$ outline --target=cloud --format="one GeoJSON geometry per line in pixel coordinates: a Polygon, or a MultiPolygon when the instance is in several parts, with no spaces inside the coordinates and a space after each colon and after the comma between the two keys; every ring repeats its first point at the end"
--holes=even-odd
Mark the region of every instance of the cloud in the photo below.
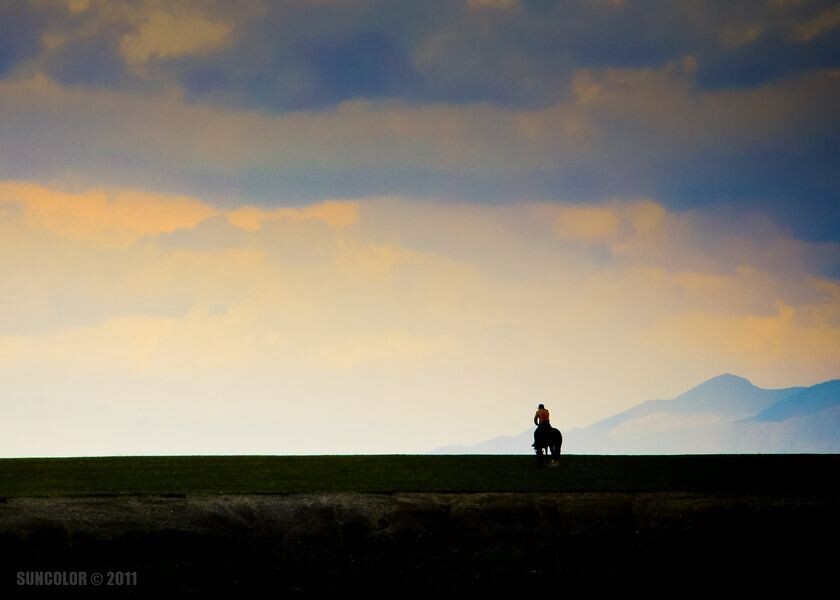
{"type": "Polygon", "coordinates": [[[635,242],[641,239],[652,241],[665,227],[666,212],[661,204],[648,200],[640,200],[632,203],[624,202],[619,204],[543,206],[539,210],[552,219],[554,232],[559,239],[590,244],[610,244],[614,250],[620,251],[623,244],[635,242]]]}
{"type": "Polygon", "coordinates": [[[406,0],[398,12],[385,0],[351,2],[189,1],[174,3],[157,0],[65,3],[35,0],[28,8],[31,19],[10,15],[11,28],[0,44],[0,67],[4,45],[9,43],[8,70],[29,73],[43,71],[58,81],[141,92],[177,84],[195,102],[275,112],[329,108],[353,99],[390,100],[409,98],[418,103],[476,103],[523,108],[551,105],[567,97],[570,80],[578,69],[655,68],[686,55],[696,56],[701,68],[699,84],[714,89],[760,85],[815,69],[838,68],[836,42],[829,34],[835,8],[829,0],[782,6],[767,3],[728,6],[726,10],[689,1],[634,3],[606,1],[551,3],[510,0],[454,0],[436,3],[406,0]],[[43,45],[18,44],[14,40],[45,40],[43,45]],[[800,43],[806,38],[820,41],[815,45],[800,43]]]}
{"type": "Polygon", "coordinates": [[[0,77],[5,77],[14,71],[17,66],[37,56],[39,51],[38,32],[40,21],[36,12],[32,7],[22,2],[5,2],[0,5],[0,77]]]}
{"type": "Polygon", "coordinates": [[[645,343],[670,347],[682,360],[715,366],[737,361],[747,370],[765,373],[764,378],[772,387],[781,387],[794,380],[804,372],[819,373],[821,377],[830,378],[840,362],[840,322],[837,318],[837,300],[826,298],[821,302],[798,307],[779,302],[775,311],[768,315],[749,315],[715,314],[691,312],[664,317],[645,339],[645,343]],[[774,373],[769,372],[770,365],[774,365],[774,373]]]}
{"type": "Polygon", "coordinates": [[[227,41],[232,31],[231,24],[213,21],[200,14],[174,14],[160,10],[155,10],[142,19],[133,31],[124,35],[120,42],[120,53],[128,64],[135,66],[142,65],[151,59],[166,59],[198,54],[204,54],[217,49],[227,41]]]}
{"type": "Polygon", "coordinates": [[[91,0],[67,0],[66,4],[71,13],[76,13],[83,12],[87,10],[91,7],[91,0]]]}
{"type": "Polygon", "coordinates": [[[517,7],[519,3],[518,0],[467,0],[467,5],[471,10],[492,9],[508,10],[517,7]]]}
{"type": "Polygon", "coordinates": [[[128,189],[91,190],[78,193],[61,191],[31,182],[0,181],[0,207],[9,207],[9,215],[18,214],[20,219],[34,229],[45,229],[62,238],[76,241],[81,240],[112,246],[127,246],[144,237],[195,228],[198,224],[220,215],[237,228],[250,231],[261,229],[266,223],[288,221],[317,221],[336,228],[348,227],[358,220],[359,203],[351,201],[326,201],[302,207],[287,207],[270,210],[254,206],[246,206],[225,210],[214,207],[196,198],[167,194],[157,194],[128,189]]]}
{"type": "Polygon", "coordinates": [[[36,229],[46,229],[62,237],[73,240],[87,240],[112,245],[123,245],[132,243],[141,237],[174,231],[183,228],[190,228],[214,214],[216,210],[197,199],[184,196],[161,195],[125,190],[95,190],[83,193],[64,193],[30,182],[7,182],[0,183],[0,204],[19,208],[26,223],[36,229]]]}
{"type": "Polygon", "coordinates": [[[387,182],[408,192],[434,184],[463,189],[470,181],[477,193],[517,189],[534,198],[558,186],[580,196],[653,195],[677,184],[684,190],[686,178],[706,194],[738,184],[755,195],[786,194],[803,187],[802,171],[814,168],[814,160],[829,160],[820,149],[833,136],[831,122],[840,80],[831,72],[818,72],[758,89],[707,92],[693,87],[691,70],[680,61],[660,70],[616,69],[577,72],[572,99],[545,108],[518,110],[480,105],[470,106],[354,101],[326,111],[302,111],[279,115],[196,105],[171,92],[148,96],[62,87],[44,78],[0,82],[0,105],[8,118],[0,132],[0,153],[6,176],[21,173],[31,178],[87,177],[91,185],[109,176],[111,185],[158,185],[164,189],[189,187],[204,195],[226,186],[226,193],[251,193],[253,198],[307,193],[288,182],[304,181],[315,198],[343,193],[352,184],[356,195],[386,194],[387,182]],[[754,162],[765,154],[768,161],[779,160],[773,150],[781,146],[797,151],[785,154],[785,169],[766,168],[754,162]],[[431,183],[423,174],[436,173],[431,183]]]}
{"type": "Polygon", "coordinates": [[[335,199],[301,208],[219,208],[194,198],[105,189],[68,193],[26,182],[4,182],[0,214],[0,358],[0,368],[13,409],[27,415],[25,397],[60,408],[72,390],[88,390],[75,404],[128,420],[137,406],[158,407],[184,426],[208,418],[220,432],[243,415],[261,415],[290,435],[309,421],[314,401],[337,420],[326,427],[337,442],[332,451],[407,451],[516,429],[523,403],[563,400],[564,425],[581,425],[642,400],[673,395],[686,385],[723,371],[736,371],[764,385],[792,385],[837,376],[840,286],[821,272],[837,253],[836,246],[799,242],[771,223],[760,226],[699,210],[673,211],[654,199],[610,199],[586,204],[529,202],[483,205],[416,201],[394,197],[335,199]],[[402,419],[402,439],[386,440],[370,434],[390,418],[402,419]],[[448,425],[455,404],[480,416],[466,429],[448,425]]]}
{"type": "Polygon", "coordinates": [[[761,23],[753,23],[741,26],[730,24],[726,25],[722,30],[721,35],[723,43],[729,47],[739,47],[751,44],[757,41],[765,31],[765,25],[761,23]]]}
{"type": "Polygon", "coordinates": [[[811,19],[796,25],[790,35],[794,41],[802,43],[807,43],[840,27],[840,7],[834,7],[821,12],[811,19]]]}
{"type": "Polygon", "coordinates": [[[830,201],[836,183],[828,175],[837,157],[824,151],[836,136],[834,104],[840,93],[840,80],[833,71],[820,71],[760,88],[709,91],[696,88],[691,61],[680,60],[661,69],[615,69],[578,71],[570,99],[548,107],[524,110],[481,105],[419,105],[408,102],[347,102],[334,109],[277,114],[197,105],[176,92],[143,95],[60,86],[44,77],[0,82],[0,109],[8,117],[0,127],[0,177],[50,181],[71,186],[141,187],[201,196],[215,203],[229,202],[263,205],[311,202],[325,198],[380,195],[443,196],[462,200],[503,201],[512,197],[536,200],[558,194],[577,200],[614,196],[663,198],[673,207],[728,201],[740,211],[766,213],[793,226],[796,236],[826,240],[837,239],[840,223],[830,201]]]}
{"type": "Polygon", "coordinates": [[[314,205],[300,208],[280,208],[272,210],[268,210],[255,207],[244,207],[228,211],[227,218],[231,224],[242,229],[249,230],[260,229],[265,222],[288,220],[318,220],[334,227],[346,227],[358,221],[359,204],[351,201],[325,201],[314,205]]]}

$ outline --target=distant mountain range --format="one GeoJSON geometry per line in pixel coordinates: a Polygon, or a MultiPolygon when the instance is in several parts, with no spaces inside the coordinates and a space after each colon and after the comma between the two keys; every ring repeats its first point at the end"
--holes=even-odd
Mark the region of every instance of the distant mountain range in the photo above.
{"type": "MultiPolygon", "coordinates": [[[[711,379],[672,399],[649,401],[585,427],[564,431],[563,452],[577,454],[681,454],[704,453],[840,453],[840,380],[833,380],[809,387],[796,387],[781,389],[761,389],[742,377],[725,374],[711,379]]],[[[530,453],[534,429],[529,429],[518,435],[496,438],[468,446],[450,446],[432,450],[433,454],[511,454],[530,453]]],[[[562,421],[554,424],[562,429],[562,421]]]]}

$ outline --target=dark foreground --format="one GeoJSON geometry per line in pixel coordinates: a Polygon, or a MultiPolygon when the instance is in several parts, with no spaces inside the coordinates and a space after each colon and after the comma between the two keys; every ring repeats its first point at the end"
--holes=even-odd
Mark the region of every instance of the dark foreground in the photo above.
{"type": "MultiPolygon", "coordinates": [[[[295,482],[267,481],[262,490],[214,493],[201,486],[215,477],[200,457],[171,457],[169,465],[180,465],[181,485],[165,476],[167,458],[117,460],[123,471],[130,471],[131,461],[154,460],[164,488],[134,489],[149,473],[148,469],[109,478],[102,472],[70,487],[53,461],[46,467],[53,487],[29,479],[18,463],[0,462],[0,560],[3,591],[42,591],[46,586],[18,585],[28,571],[59,571],[68,579],[84,571],[84,592],[102,588],[129,594],[162,590],[307,592],[421,592],[448,591],[523,592],[584,586],[592,591],[605,586],[684,593],[701,588],[768,590],[787,584],[802,590],[834,583],[839,529],[838,456],[695,457],[565,457],[557,469],[536,470],[526,457],[335,457],[331,476],[329,457],[306,459],[327,488],[347,476],[338,469],[344,458],[355,458],[356,490],[295,490],[308,480],[303,469],[295,482]],[[412,458],[438,474],[438,489],[400,491],[387,481],[388,468],[399,482],[412,458]],[[524,489],[489,490],[494,460],[501,482],[522,477],[524,489]],[[459,480],[457,474],[472,467],[473,474],[459,480]],[[13,495],[14,489],[41,491],[13,495]],[[518,464],[522,473],[503,470],[518,464]],[[187,458],[195,471],[184,470],[187,458]],[[25,480],[12,482],[10,472],[25,480]]],[[[238,462],[242,472],[254,459],[264,467],[274,457],[227,457],[228,465],[238,462]]],[[[241,472],[216,484],[254,485],[253,474],[241,472]]],[[[419,473],[414,483],[434,488],[434,481],[419,473]]],[[[112,459],[86,459],[102,468],[112,459]]],[[[287,459],[275,457],[275,476],[287,459]]],[[[33,467],[32,477],[46,475],[33,467]]]]}

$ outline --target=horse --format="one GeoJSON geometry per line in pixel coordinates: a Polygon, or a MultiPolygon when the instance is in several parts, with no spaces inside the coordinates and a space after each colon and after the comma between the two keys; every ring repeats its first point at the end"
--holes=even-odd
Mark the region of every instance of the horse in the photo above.
{"type": "Polygon", "coordinates": [[[535,434],[535,442],[533,446],[535,450],[537,459],[537,465],[540,467],[544,466],[545,460],[549,453],[554,461],[560,455],[563,439],[562,434],[557,428],[552,428],[546,432],[538,428],[535,434]]]}

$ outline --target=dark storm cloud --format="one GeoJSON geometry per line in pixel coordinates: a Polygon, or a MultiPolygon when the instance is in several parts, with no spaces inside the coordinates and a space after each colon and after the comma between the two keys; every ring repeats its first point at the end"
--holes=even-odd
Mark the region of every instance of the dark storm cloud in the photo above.
{"type": "Polygon", "coordinates": [[[179,82],[195,100],[275,110],[321,108],[355,98],[397,98],[415,101],[482,102],[512,106],[541,106],[567,95],[570,78],[578,68],[656,67],[689,54],[698,61],[698,83],[708,87],[755,85],[805,69],[840,67],[840,28],[830,27],[832,2],[611,2],[592,0],[572,2],[523,1],[506,9],[471,9],[467,2],[427,0],[396,3],[384,0],[328,2],[298,0],[283,2],[190,2],[174,5],[161,2],[93,2],[87,10],[72,11],[60,2],[13,2],[0,12],[6,35],[0,37],[0,69],[9,70],[30,60],[43,33],[64,41],[42,49],[46,71],[62,82],[127,88],[179,82]],[[197,13],[232,26],[231,40],[212,51],[150,57],[142,70],[131,67],[120,55],[119,40],[155,11],[173,10],[182,15],[197,13]]]}
{"type": "MultiPolygon", "coordinates": [[[[4,98],[7,118],[0,121],[0,176],[8,178],[68,178],[88,183],[105,177],[111,183],[259,202],[305,202],[329,196],[401,195],[501,202],[511,198],[587,200],[612,196],[649,196],[678,208],[723,204],[772,215],[806,239],[840,239],[840,123],[836,74],[840,66],[840,12],[833,2],[643,2],[522,0],[518,2],[319,0],[222,2],[15,0],[0,4],[0,73],[7,82],[43,76],[81,94],[71,110],[66,102],[30,106],[30,92],[4,98]],[[193,111],[158,107],[159,98],[182,94],[193,111]],[[249,115],[289,120],[252,127],[249,115]],[[101,102],[105,109],[85,111],[86,102],[101,102]]],[[[37,84],[34,93],[57,94],[57,90],[37,84]]]]}
{"type": "Polygon", "coordinates": [[[401,13],[393,2],[387,11],[380,13],[376,6],[308,5],[267,5],[260,17],[240,24],[230,49],[214,54],[211,60],[200,57],[186,57],[169,62],[161,68],[171,68],[194,100],[266,109],[274,111],[328,107],[352,98],[377,98],[406,95],[416,84],[407,49],[412,20],[417,13],[429,12],[429,7],[405,7],[401,13]]]}

